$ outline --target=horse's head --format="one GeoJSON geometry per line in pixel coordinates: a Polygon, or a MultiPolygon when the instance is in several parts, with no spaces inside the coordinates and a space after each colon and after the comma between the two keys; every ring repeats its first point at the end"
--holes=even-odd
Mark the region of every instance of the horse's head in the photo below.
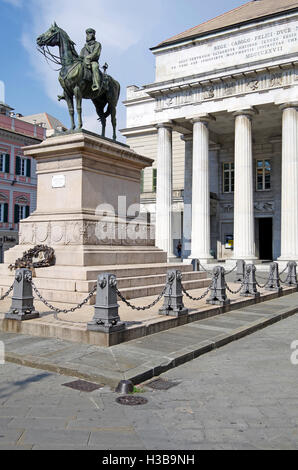
{"type": "Polygon", "coordinates": [[[60,29],[55,22],[46,32],[38,37],[36,41],[38,46],[40,47],[47,46],[55,46],[59,44],[59,41],[60,29]]]}

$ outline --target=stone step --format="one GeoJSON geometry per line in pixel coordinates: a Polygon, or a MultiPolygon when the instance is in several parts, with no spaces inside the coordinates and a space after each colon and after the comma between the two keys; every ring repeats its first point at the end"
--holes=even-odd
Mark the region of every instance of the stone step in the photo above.
{"type": "MultiPolygon", "coordinates": [[[[54,302],[59,302],[67,304],[78,304],[84,300],[95,284],[95,282],[91,283],[89,291],[84,292],[80,291],[80,292],[68,290],[44,288],[37,284],[39,280],[35,279],[35,284],[39,292],[49,303],[54,302]]],[[[165,285],[164,281],[162,284],[143,285],[135,287],[122,287],[118,284],[119,289],[126,299],[131,299],[155,295],[159,295],[162,291],[165,285]]],[[[210,284],[210,279],[203,277],[203,273],[195,272],[194,274],[197,279],[193,279],[194,276],[190,273],[190,280],[184,277],[183,284],[186,289],[194,289],[208,287],[210,284]]],[[[1,295],[7,291],[7,286],[1,286],[0,291],[1,295]]],[[[95,294],[88,302],[87,304],[93,305],[95,302],[95,294]]],[[[38,299],[37,295],[34,292],[34,297],[38,299]]],[[[11,297],[12,293],[8,296],[11,297]]]]}
{"type": "MultiPolygon", "coordinates": [[[[159,285],[151,285],[139,287],[119,289],[123,295],[127,300],[131,299],[150,296],[156,295],[156,296],[160,294],[164,288],[165,284],[161,284],[159,285]]],[[[183,284],[186,290],[203,288],[206,287],[206,288],[210,285],[211,279],[205,278],[207,279],[201,279],[184,281],[183,284]]],[[[144,304],[146,304],[146,299],[144,299],[144,304]]]]}
{"type": "MultiPolygon", "coordinates": [[[[165,274],[168,269],[177,269],[183,272],[192,272],[193,270],[192,265],[179,263],[149,263],[151,264],[131,265],[126,265],[112,266],[108,265],[104,266],[80,267],[60,266],[54,266],[35,269],[36,278],[71,280],[95,280],[100,273],[105,272],[110,272],[116,275],[118,278],[165,274]]],[[[13,278],[14,274],[14,271],[10,271],[7,264],[0,264],[0,285],[10,285],[2,283],[7,278],[13,278]]]]}
{"type": "MultiPolygon", "coordinates": [[[[119,289],[126,288],[130,288],[141,287],[164,284],[166,280],[166,274],[165,274],[139,276],[137,277],[124,277],[122,278],[117,276],[117,283],[119,289]]],[[[89,292],[97,281],[95,279],[91,281],[76,281],[76,290],[79,292],[89,292]]],[[[187,280],[191,280],[206,279],[207,277],[206,273],[202,272],[196,272],[192,271],[188,272],[183,272],[183,282],[187,280]]]]}

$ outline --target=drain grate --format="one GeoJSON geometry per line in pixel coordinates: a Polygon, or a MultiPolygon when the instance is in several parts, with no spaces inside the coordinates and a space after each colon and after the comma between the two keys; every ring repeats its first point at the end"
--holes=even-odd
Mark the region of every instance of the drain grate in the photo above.
{"type": "Polygon", "coordinates": [[[149,401],[146,398],[138,396],[128,395],[124,395],[126,396],[121,396],[116,399],[116,402],[123,405],[131,405],[129,406],[141,405],[145,404],[149,401]]]}
{"type": "Polygon", "coordinates": [[[163,378],[158,378],[146,384],[148,386],[153,389],[158,390],[167,390],[179,384],[177,383],[179,382],[174,382],[167,380],[161,379],[163,378]]]}
{"type": "Polygon", "coordinates": [[[102,387],[102,385],[97,384],[90,382],[82,380],[77,380],[72,382],[61,384],[64,386],[66,386],[76,390],[87,392],[91,392],[98,389],[102,387]]]}

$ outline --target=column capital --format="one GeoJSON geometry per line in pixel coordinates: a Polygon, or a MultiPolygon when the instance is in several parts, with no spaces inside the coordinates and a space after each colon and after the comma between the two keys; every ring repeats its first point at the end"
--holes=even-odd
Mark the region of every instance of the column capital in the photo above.
{"type": "Polygon", "coordinates": [[[173,125],[172,121],[167,121],[169,122],[163,122],[155,124],[154,127],[157,127],[155,128],[159,129],[163,128],[173,130],[174,124],[173,125]]]}
{"type": "Polygon", "coordinates": [[[237,110],[232,111],[232,113],[235,118],[238,116],[245,116],[250,118],[251,120],[252,118],[252,117],[258,114],[259,114],[259,112],[256,108],[252,107],[250,108],[248,108],[237,110]]]}
{"type": "Polygon", "coordinates": [[[180,136],[180,139],[186,142],[190,142],[193,141],[193,134],[184,134],[180,136]]]}
{"type": "Polygon", "coordinates": [[[194,124],[198,122],[209,123],[209,122],[216,121],[216,119],[213,115],[209,114],[203,114],[205,115],[201,115],[193,116],[190,120],[191,123],[194,124]]]}
{"type": "Polygon", "coordinates": [[[298,110],[298,101],[294,101],[296,102],[290,102],[284,103],[279,105],[279,107],[283,112],[286,109],[293,108],[297,110],[298,110]]]}

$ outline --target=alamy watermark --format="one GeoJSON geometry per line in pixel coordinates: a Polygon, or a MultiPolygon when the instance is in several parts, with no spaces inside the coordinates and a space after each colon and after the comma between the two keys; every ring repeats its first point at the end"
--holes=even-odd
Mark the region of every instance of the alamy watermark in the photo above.
{"type": "Polygon", "coordinates": [[[0,365],[4,365],[5,363],[5,346],[3,341],[0,341],[0,365]]]}
{"type": "Polygon", "coordinates": [[[291,349],[293,349],[294,350],[291,355],[291,359],[290,359],[292,364],[294,365],[298,365],[298,340],[294,340],[291,344],[291,349]]]}

